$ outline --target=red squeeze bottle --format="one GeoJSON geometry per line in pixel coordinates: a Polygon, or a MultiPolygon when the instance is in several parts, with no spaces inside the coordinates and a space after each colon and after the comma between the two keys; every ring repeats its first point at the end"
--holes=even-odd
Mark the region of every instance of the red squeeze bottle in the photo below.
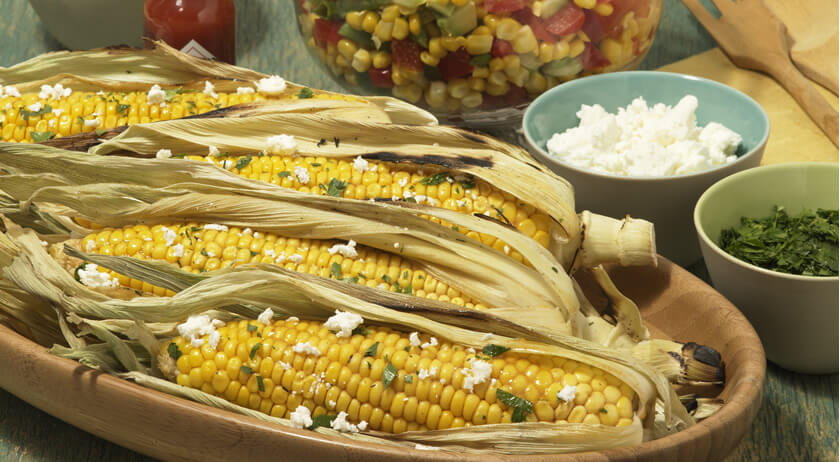
{"type": "Polygon", "coordinates": [[[236,63],[235,32],[235,6],[233,0],[145,0],[144,9],[144,36],[160,40],[185,53],[202,58],[220,60],[232,64],[236,63]]]}

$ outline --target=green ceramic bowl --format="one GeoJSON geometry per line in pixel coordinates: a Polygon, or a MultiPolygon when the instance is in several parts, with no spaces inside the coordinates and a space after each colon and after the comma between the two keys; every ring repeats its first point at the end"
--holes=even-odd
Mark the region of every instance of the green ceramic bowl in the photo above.
{"type": "Polygon", "coordinates": [[[692,212],[697,199],[713,183],[733,173],[759,165],[769,134],[769,120],[760,105],[746,95],[730,87],[710,80],[682,74],[646,71],[612,73],[587,77],[562,84],[543,94],[530,105],[523,119],[524,134],[533,156],[575,186],[576,210],[587,210],[614,217],[622,217],[627,214],[652,221],[656,227],[658,252],[681,265],[691,264],[701,258],[692,223],[692,212]],[[700,173],[667,177],[626,177],[603,174],[581,169],[565,163],[548,154],[546,144],[553,134],[577,126],[579,122],[576,113],[583,104],[598,104],[613,113],[641,95],[651,105],[658,103],[673,105],[688,93],[698,98],[697,121],[701,126],[713,121],[721,123],[743,136],[741,155],[735,162],[700,173]]]}
{"type": "Polygon", "coordinates": [[[832,373],[838,371],[838,277],[818,277],[793,275],[767,270],[735,258],[717,246],[721,230],[739,225],[741,216],[756,218],[770,216],[774,205],[784,206],[790,214],[796,214],[806,208],[813,210],[817,208],[838,209],[838,163],[786,163],[751,169],[728,177],[716,183],[701,196],[694,211],[694,220],[702,252],[714,286],[744,313],[756,329],[765,348],[768,359],[789,370],[807,373],[832,373]]]}

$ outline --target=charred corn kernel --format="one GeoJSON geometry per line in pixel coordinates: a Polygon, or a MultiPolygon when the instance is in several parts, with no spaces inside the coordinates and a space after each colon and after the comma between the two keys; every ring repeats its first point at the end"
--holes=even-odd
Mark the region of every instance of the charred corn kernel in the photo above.
{"type": "Polygon", "coordinates": [[[390,53],[383,51],[377,51],[372,54],[372,61],[373,67],[379,69],[383,69],[391,66],[392,61],[390,53]]]}
{"type": "Polygon", "coordinates": [[[462,105],[467,108],[475,108],[480,106],[483,101],[483,97],[481,93],[477,91],[471,91],[461,99],[462,105]]]}
{"type": "MultiPolygon", "coordinates": [[[[218,328],[221,341],[211,346],[208,335],[202,336],[202,346],[197,348],[180,336],[161,344],[160,361],[165,375],[182,386],[198,389],[273,416],[286,418],[301,404],[315,414],[345,412],[352,423],[368,422],[371,429],[387,432],[441,429],[512,422],[512,408],[497,399],[497,393],[508,393],[531,402],[533,408],[524,420],[553,423],[570,422],[595,425],[622,426],[632,423],[634,393],[619,380],[613,388],[622,393],[616,404],[606,402],[603,395],[588,388],[587,394],[579,396],[586,404],[575,405],[556,398],[563,386],[557,381],[546,387],[537,386],[538,378],[572,376],[579,362],[552,358],[506,352],[492,360],[493,366],[489,376],[472,390],[463,388],[462,368],[470,368],[473,362],[481,360],[473,353],[465,353],[465,346],[443,342],[436,346],[406,352],[401,349],[410,344],[407,334],[365,324],[365,333],[341,338],[316,321],[278,320],[265,327],[254,321],[240,321],[218,328]],[[386,386],[382,379],[387,365],[395,367],[398,375],[386,386]],[[294,345],[308,343],[318,350],[317,354],[294,351],[294,345]],[[173,346],[182,355],[173,362],[169,353],[173,346]],[[244,359],[223,352],[234,349],[242,351],[244,359]],[[282,343],[267,344],[269,338],[283,339],[282,343]],[[209,355],[216,360],[202,359],[209,355]]],[[[428,341],[428,335],[421,333],[421,341],[428,341]]],[[[594,374],[601,375],[602,371],[591,367],[594,374]]]]}
{"type": "Polygon", "coordinates": [[[538,42],[530,26],[524,25],[519,28],[514,37],[512,43],[514,51],[521,54],[529,53],[537,49],[538,45],[538,42]]]}
{"type": "Polygon", "coordinates": [[[442,38],[436,37],[438,38],[433,38],[429,40],[428,52],[433,56],[437,58],[441,58],[445,56],[448,52],[444,48],[441,42],[442,38]]]}
{"type": "Polygon", "coordinates": [[[345,19],[348,24],[355,29],[362,30],[362,25],[364,18],[364,11],[351,11],[346,14],[345,19]]]}
{"type": "Polygon", "coordinates": [[[610,16],[614,10],[613,6],[609,3],[598,3],[593,9],[595,13],[601,16],[610,16]]]}
{"type": "Polygon", "coordinates": [[[447,83],[447,93],[454,98],[461,99],[469,92],[469,88],[468,83],[466,79],[458,78],[460,79],[454,79],[447,83]]]}
{"type": "Polygon", "coordinates": [[[415,35],[419,35],[421,33],[422,23],[419,14],[412,14],[409,19],[408,23],[410,32],[415,35]]]}
{"type": "Polygon", "coordinates": [[[493,34],[489,27],[485,26],[480,26],[478,27],[472,31],[472,35],[479,35],[477,36],[487,35],[492,36],[493,34]]]}
{"type": "Polygon", "coordinates": [[[434,56],[427,51],[422,51],[420,55],[421,61],[426,65],[434,67],[438,65],[440,61],[440,58],[434,56]]]}
{"type": "Polygon", "coordinates": [[[500,39],[506,40],[510,41],[514,39],[521,26],[515,19],[509,18],[503,18],[497,23],[495,31],[495,35],[500,39]]]}
{"type": "Polygon", "coordinates": [[[382,9],[381,18],[382,21],[387,21],[392,22],[396,20],[400,14],[398,5],[391,5],[382,9]]]}
{"type": "Polygon", "coordinates": [[[580,55],[584,51],[585,47],[585,43],[579,39],[575,39],[569,46],[569,57],[576,57],[580,55]]]}
{"type": "Polygon", "coordinates": [[[558,60],[566,58],[569,54],[570,50],[570,46],[568,42],[564,41],[559,41],[554,44],[553,60],[558,60]]]}
{"type": "Polygon", "coordinates": [[[392,38],[393,30],[394,26],[394,22],[386,21],[382,20],[377,24],[373,34],[375,36],[379,39],[384,42],[390,41],[392,38]]]}
{"type": "Polygon", "coordinates": [[[352,63],[352,67],[358,72],[366,72],[370,68],[372,60],[369,52],[365,49],[358,49],[353,56],[352,63]]]}
{"type": "Polygon", "coordinates": [[[517,55],[508,55],[503,58],[504,68],[505,72],[517,72],[520,68],[520,57],[517,55]]]}
{"type": "Polygon", "coordinates": [[[493,39],[492,35],[478,35],[473,33],[466,38],[466,43],[465,48],[467,52],[473,55],[477,55],[489,53],[492,49],[493,39]]]}
{"type": "Polygon", "coordinates": [[[392,32],[392,38],[400,40],[405,39],[409,34],[409,24],[405,19],[401,18],[394,19],[394,24],[392,32]]]}
{"type": "Polygon", "coordinates": [[[595,7],[597,3],[597,0],[574,0],[574,3],[578,6],[582,8],[589,9],[591,9],[595,7]]]}
{"type": "Polygon", "coordinates": [[[436,81],[431,83],[425,93],[425,99],[431,108],[439,108],[444,106],[446,102],[447,92],[447,87],[446,83],[440,81],[436,81]]]}
{"type": "Polygon", "coordinates": [[[366,12],[362,21],[362,28],[364,31],[372,34],[375,30],[380,19],[378,14],[371,11],[366,12]]]}
{"type": "Polygon", "coordinates": [[[462,36],[452,37],[441,37],[441,44],[444,49],[449,52],[455,52],[460,48],[466,46],[466,38],[462,36]]]}
{"type": "Polygon", "coordinates": [[[607,38],[602,40],[599,47],[604,56],[612,63],[620,63],[623,59],[623,47],[621,43],[611,38],[607,38]]]}
{"type": "MultiPolygon", "coordinates": [[[[119,229],[107,228],[82,239],[83,251],[102,254],[113,254],[113,245],[122,246],[126,256],[148,260],[166,260],[182,268],[189,267],[192,272],[212,271],[227,266],[236,266],[257,261],[264,263],[281,265],[293,271],[304,272],[317,271],[323,277],[353,278],[362,275],[369,278],[375,287],[396,291],[400,280],[400,293],[413,293],[408,281],[419,267],[410,261],[394,257],[390,254],[358,245],[355,257],[344,257],[339,253],[330,254],[328,250],[335,245],[347,243],[327,240],[289,239],[272,234],[244,231],[239,228],[190,223],[184,224],[154,225],[150,230],[141,225],[119,229]],[[352,272],[351,266],[364,259],[370,262],[383,261],[382,269],[368,275],[352,272]],[[407,277],[397,277],[403,274],[407,277]]],[[[173,292],[138,281],[125,278],[120,280],[122,285],[161,295],[173,296],[173,292]]],[[[287,157],[288,164],[281,164],[281,168],[294,168],[286,165],[300,166],[302,158],[287,157]]],[[[224,351],[228,355],[238,355],[242,361],[246,361],[248,351],[242,350],[224,351]]],[[[341,170],[338,162],[323,160],[329,165],[336,178],[341,170]]],[[[436,285],[443,284],[426,274],[425,280],[436,285]]],[[[226,160],[212,157],[211,162],[226,160]]],[[[234,371],[228,370],[229,376],[235,377],[234,371]]],[[[477,303],[476,308],[483,309],[484,305],[477,303]]],[[[476,303],[467,297],[464,302],[476,303]]],[[[315,159],[309,158],[307,165],[315,159]]]]}

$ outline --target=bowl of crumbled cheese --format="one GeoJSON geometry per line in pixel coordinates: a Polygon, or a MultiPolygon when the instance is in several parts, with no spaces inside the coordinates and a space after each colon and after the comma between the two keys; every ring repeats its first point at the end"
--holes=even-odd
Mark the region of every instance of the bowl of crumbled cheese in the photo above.
{"type": "Polygon", "coordinates": [[[629,215],[651,221],[656,225],[658,252],[681,265],[689,265],[701,257],[692,221],[692,212],[699,197],[708,187],[726,176],[759,165],[769,134],[769,119],[761,106],[748,96],[735,89],[713,81],[692,76],[665,72],[635,71],[592,76],[565,83],[540,96],[526,111],[523,121],[524,136],[534,157],[575,186],[576,208],[613,216],[629,215]]]}

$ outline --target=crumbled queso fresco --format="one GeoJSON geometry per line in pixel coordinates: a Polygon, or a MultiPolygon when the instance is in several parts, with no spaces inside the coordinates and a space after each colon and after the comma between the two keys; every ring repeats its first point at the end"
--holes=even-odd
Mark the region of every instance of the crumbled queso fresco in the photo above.
{"type": "Polygon", "coordinates": [[[546,145],[550,154],[576,167],[601,173],[623,176],[669,176],[696,173],[732,162],[737,158],[735,153],[742,140],[741,136],[719,123],[712,122],[703,127],[697,127],[695,112],[699,104],[696,96],[686,95],[673,107],[660,103],[650,108],[642,97],[637,98],[625,108],[619,108],[617,114],[611,114],[599,105],[583,105],[577,113],[580,122],[579,126],[553,135],[546,145]]]}

